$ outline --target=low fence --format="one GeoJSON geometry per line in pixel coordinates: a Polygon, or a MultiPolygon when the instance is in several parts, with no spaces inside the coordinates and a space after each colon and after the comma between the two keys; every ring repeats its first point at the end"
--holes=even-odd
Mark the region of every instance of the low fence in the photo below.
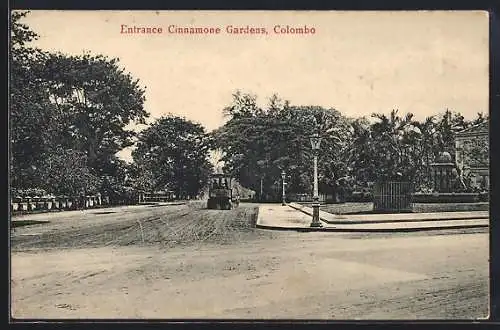
{"type": "MultiPolygon", "coordinates": [[[[375,209],[384,210],[393,210],[410,211],[413,203],[440,203],[445,204],[489,202],[489,192],[473,193],[425,193],[413,192],[413,184],[405,182],[385,182],[374,186],[372,191],[353,192],[342,199],[334,199],[335,195],[325,194],[319,194],[319,201],[322,203],[330,204],[341,203],[373,203],[377,205],[375,209]]],[[[312,203],[313,199],[311,195],[307,194],[286,194],[286,202],[308,203],[312,203]]],[[[255,199],[254,202],[263,202],[276,203],[281,202],[281,197],[263,201],[255,199]]]]}
{"type": "Polygon", "coordinates": [[[481,193],[414,193],[413,198],[414,203],[468,203],[487,202],[489,199],[489,192],[485,192],[481,193]]]}
{"type": "Polygon", "coordinates": [[[167,202],[174,201],[176,197],[174,192],[149,193],[140,192],[138,196],[138,200],[139,204],[144,203],[148,203],[167,202]]]}
{"type": "MultiPolygon", "coordinates": [[[[287,194],[286,196],[286,200],[287,202],[308,203],[312,203],[313,201],[313,196],[308,194],[287,194]]],[[[318,198],[320,203],[332,203],[336,202],[335,197],[333,194],[319,194],[318,198]]]]}
{"type": "Polygon", "coordinates": [[[11,212],[16,213],[58,210],[70,210],[91,208],[100,207],[104,205],[109,205],[109,198],[98,195],[93,196],[77,197],[58,196],[60,197],[31,197],[13,198],[11,201],[11,212]]]}

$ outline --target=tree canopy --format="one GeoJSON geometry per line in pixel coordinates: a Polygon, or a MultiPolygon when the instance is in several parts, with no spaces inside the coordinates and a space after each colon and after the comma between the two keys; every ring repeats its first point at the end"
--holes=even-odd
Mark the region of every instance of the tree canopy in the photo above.
{"type": "Polygon", "coordinates": [[[412,113],[401,114],[396,108],[388,114],[374,113],[371,117],[347,118],[334,108],[329,109],[318,106],[296,106],[273,95],[265,107],[258,107],[256,95],[239,92],[233,93],[233,102],[222,110],[228,119],[224,126],[213,132],[214,138],[223,155],[224,169],[237,177],[242,184],[262,194],[264,198],[278,198],[282,169],[287,173],[287,192],[292,193],[309,193],[312,187],[312,156],[309,138],[314,133],[319,133],[322,138],[321,149],[319,156],[319,188],[322,193],[333,192],[338,185],[366,186],[372,182],[392,180],[405,180],[413,182],[418,186],[429,186],[431,165],[440,152],[447,151],[454,156],[454,136],[456,132],[487,119],[481,112],[475,120],[468,121],[459,113],[448,110],[421,121],[416,120],[412,113]]]}
{"type": "Polygon", "coordinates": [[[257,105],[256,97],[249,94],[238,92],[233,95],[233,102],[224,110],[229,119],[227,123],[213,134],[217,147],[221,148],[224,152],[223,160],[225,164],[225,170],[237,177],[241,184],[259,193],[262,183],[262,190],[266,195],[275,197],[280,183],[281,171],[286,171],[288,178],[288,192],[301,192],[310,190],[312,179],[311,167],[312,157],[310,143],[310,136],[317,131],[322,135],[322,152],[320,156],[322,167],[322,175],[320,179],[322,186],[329,186],[332,180],[346,174],[347,167],[341,156],[346,152],[347,139],[350,135],[348,120],[335,109],[328,109],[318,106],[295,106],[286,101],[281,100],[276,94],[271,97],[267,106],[262,108],[257,105]]]}
{"type": "MultiPolygon", "coordinates": [[[[50,170],[57,158],[57,164],[72,164],[77,154],[79,166],[67,169],[75,176],[89,181],[81,185],[88,193],[113,189],[111,182],[116,180],[117,172],[123,172],[125,164],[117,158],[116,153],[124,148],[132,145],[135,132],[127,127],[132,123],[144,123],[148,115],[144,108],[144,90],[136,79],[120,67],[118,59],[111,59],[105,56],[87,54],[70,56],[65,54],[45,52],[39,49],[30,47],[30,43],[38,37],[30,28],[20,22],[29,12],[13,12],[11,18],[11,82],[10,86],[11,168],[11,185],[18,188],[28,188],[46,186],[48,181],[43,179],[50,170]]],[[[51,186],[46,188],[52,191],[63,191],[66,184],[63,180],[50,180],[51,186]]],[[[68,193],[81,193],[77,190],[68,193]]]]}
{"type": "Polygon", "coordinates": [[[170,190],[175,192],[177,196],[194,197],[199,194],[205,185],[212,170],[208,157],[210,138],[201,125],[177,116],[169,115],[155,121],[139,135],[136,149],[133,153],[134,162],[139,170],[137,178],[137,188],[147,190],[170,190]]]}

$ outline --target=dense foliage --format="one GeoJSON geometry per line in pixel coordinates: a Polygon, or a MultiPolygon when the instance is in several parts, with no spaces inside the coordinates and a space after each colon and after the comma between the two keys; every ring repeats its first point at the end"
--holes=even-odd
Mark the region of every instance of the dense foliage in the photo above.
{"type": "Polygon", "coordinates": [[[131,123],[143,123],[148,115],[143,107],[144,91],[137,80],[120,67],[117,59],[109,59],[104,56],[87,54],[76,56],[48,53],[29,46],[38,36],[20,21],[28,12],[13,12],[11,19],[11,36],[10,127],[10,164],[11,186],[17,189],[42,188],[52,193],[62,193],[74,195],[101,192],[112,194],[124,190],[126,166],[115,154],[124,148],[132,145],[135,132],[127,128],[131,123]]]}
{"type": "Polygon", "coordinates": [[[192,198],[197,196],[206,184],[212,167],[208,159],[208,154],[210,139],[201,125],[176,116],[166,116],[157,120],[140,133],[137,144],[137,149],[132,153],[137,171],[135,186],[139,189],[149,191],[167,190],[174,191],[176,195],[182,198],[188,197],[192,198]]]}
{"type": "Polygon", "coordinates": [[[261,108],[257,105],[255,96],[236,92],[234,96],[233,103],[225,109],[225,113],[229,118],[228,122],[213,134],[218,147],[224,151],[223,159],[225,166],[224,170],[233,174],[245,186],[268,198],[276,198],[281,184],[281,172],[286,171],[288,184],[287,188],[289,192],[309,192],[312,186],[311,168],[312,158],[310,143],[310,136],[314,133],[320,133],[322,137],[322,152],[320,156],[321,172],[320,182],[322,186],[329,187],[334,179],[347,175],[347,169],[342,159],[347,150],[347,140],[342,138],[350,136],[350,127],[347,119],[334,109],[327,109],[317,106],[292,106],[287,102],[281,101],[277,96],[273,96],[266,108],[261,108]]]}
{"type": "MultiPolygon", "coordinates": [[[[377,113],[372,114],[371,118],[346,118],[339,111],[316,106],[296,106],[273,95],[265,108],[258,107],[256,96],[238,92],[233,95],[233,102],[223,110],[228,119],[227,123],[213,134],[219,148],[223,149],[225,170],[233,173],[245,185],[256,191],[264,199],[277,199],[281,182],[281,170],[287,171],[288,193],[310,193],[312,185],[312,156],[309,136],[317,131],[322,137],[321,151],[319,157],[319,188],[322,193],[335,193],[343,189],[358,190],[376,181],[401,180],[414,182],[417,189],[429,189],[432,185],[430,181],[431,166],[440,152],[447,151],[454,157],[454,134],[459,131],[488,119],[480,113],[474,121],[467,121],[461,114],[448,110],[419,122],[411,112],[401,116],[398,110],[392,110],[389,115],[377,113]]],[[[479,145],[470,152],[483,159],[488,155],[487,146],[479,145]]]]}

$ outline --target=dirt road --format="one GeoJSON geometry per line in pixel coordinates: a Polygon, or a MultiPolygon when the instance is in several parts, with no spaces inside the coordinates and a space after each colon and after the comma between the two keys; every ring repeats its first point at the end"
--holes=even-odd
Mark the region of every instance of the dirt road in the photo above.
{"type": "Polygon", "coordinates": [[[21,318],[295,318],[348,319],[418,319],[480,318],[488,315],[488,230],[442,232],[406,234],[357,234],[272,232],[251,228],[256,206],[247,204],[233,211],[209,211],[195,205],[151,208],[139,208],[115,213],[55,220],[51,223],[17,228],[12,237],[12,315],[21,318]],[[203,231],[195,223],[204,220],[203,231]]]}

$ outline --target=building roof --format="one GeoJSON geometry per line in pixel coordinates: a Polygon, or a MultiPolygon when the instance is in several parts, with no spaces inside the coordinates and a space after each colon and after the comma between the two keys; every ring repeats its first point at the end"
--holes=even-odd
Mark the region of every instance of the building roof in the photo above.
{"type": "Polygon", "coordinates": [[[456,137],[476,136],[477,135],[488,135],[489,133],[489,125],[488,121],[486,121],[481,123],[467,128],[460,131],[456,133],[456,137]]]}

